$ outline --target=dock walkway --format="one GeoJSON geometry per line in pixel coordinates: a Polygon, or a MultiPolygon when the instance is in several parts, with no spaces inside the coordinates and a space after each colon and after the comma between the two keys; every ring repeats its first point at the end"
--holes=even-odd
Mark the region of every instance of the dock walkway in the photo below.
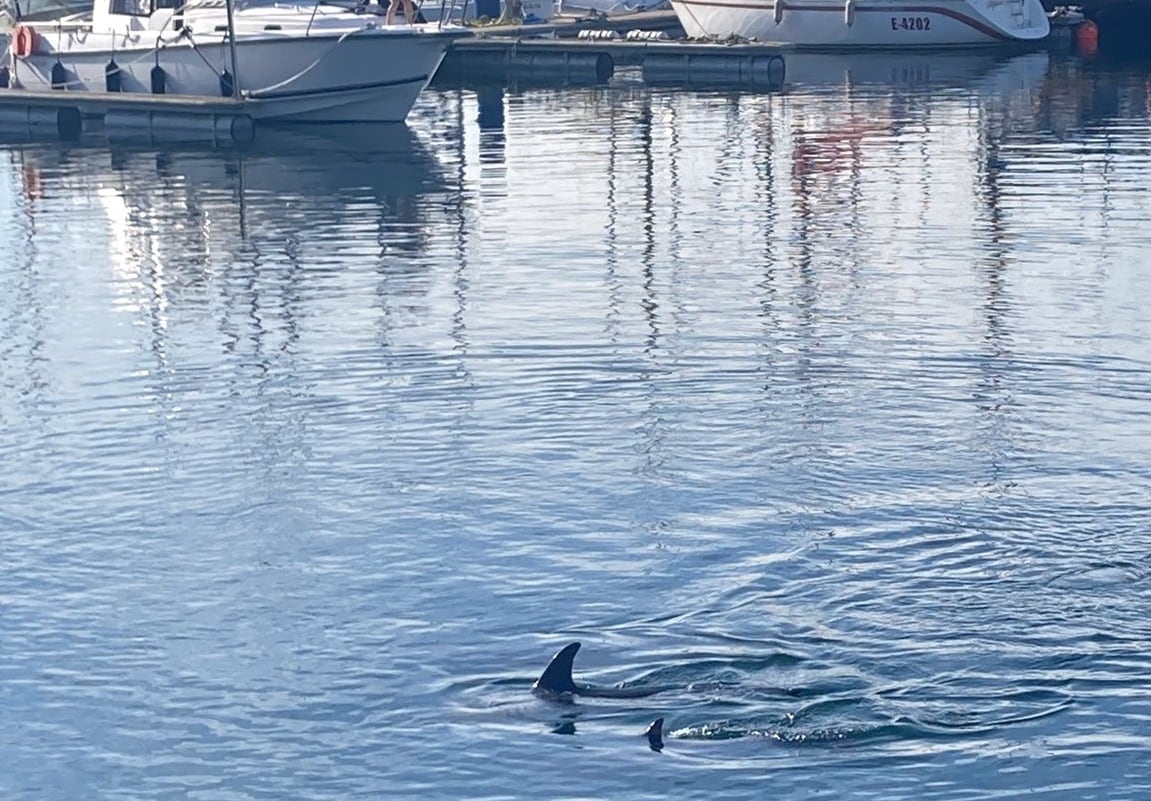
{"type": "Polygon", "coordinates": [[[112,138],[152,137],[166,141],[182,139],[250,142],[254,135],[257,100],[214,97],[19,89],[0,91],[0,127],[53,131],[63,138],[75,138],[83,129],[85,120],[97,120],[112,138]]]}

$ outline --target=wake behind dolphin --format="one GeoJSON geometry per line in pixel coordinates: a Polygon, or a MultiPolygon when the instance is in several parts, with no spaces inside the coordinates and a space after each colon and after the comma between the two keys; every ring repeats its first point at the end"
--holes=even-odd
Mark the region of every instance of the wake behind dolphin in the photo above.
{"type": "Polygon", "coordinates": [[[639,687],[635,688],[617,687],[597,687],[577,684],[572,676],[574,658],[581,646],[579,641],[570,643],[555,654],[541,675],[532,686],[532,693],[554,700],[568,700],[577,695],[581,696],[625,699],[646,697],[670,689],[666,687],[639,687]]]}
{"type": "MultiPolygon", "coordinates": [[[[599,687],[577,683],[573,677],[573,663],[582,643],[572,641],[556,653],[532,687],[532,693],[553,702],[570,703],[578,696],[624,699],[643,698],[669,690],[697,691],[704,687],[713,698],[711,704],[723,707],[724,720],[665,731],[665,718],[655,718],[643,733],[652,751],[660,752],[668,740],[724,740],[746,737],[761,737],[773,742],[797,745],[845,744],[985,736],[988,731],[1060,713],[1074,705],[1075,698],[1063,691],[1033,688],[1006,693],[999,687],[978,686],[984,695],[974,696],[967,687],[955,693],[948,676],[907,687],[884,688],[864,676],[842,677],[832,665],[830,678],[807,687],[746,686],[730,681],[632,687],[599,687]],[[733,703],[745,708],[756,702],[763,708],[749,709],[739,717],[730,716],[733,703]],[[738,684],[735,696],[723,688],[738,684]],[[1016,708],[1003,711],[1004,703],[1016,708]],[[779,705],[786,704],[786,711],[780,712],[779,705]]],[[[778,656],[765,660],[736,662],[739,669],[767,667],[779,660],[778,656]]],[[[570,711],[564,715],[568,733],[574,733],[574,720],[582,712],[570,711]]],[[[784,654],[786,665],[803,660],[784,654]]]]}

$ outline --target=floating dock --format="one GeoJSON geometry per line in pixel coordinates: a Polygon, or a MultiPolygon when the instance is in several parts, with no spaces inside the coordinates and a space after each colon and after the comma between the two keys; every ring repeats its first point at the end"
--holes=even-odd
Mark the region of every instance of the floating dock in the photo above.
{"type": "Polygon", "coordinates": [[[643,80],[652,85],[704,87],[725,86],[771,90],[782,89],[786,76],[786,64],[783,49],[778,46],[763,44],[716,44],[667,42],[631,42],[640,50],[643,80]]]}
{"type": "Polygon", "coordinates": [[[644,82],[658,85],[712,86],[716,85],[770,89],[781,88],[785,78],[785,49],[777,45],[761,44],[728,44],[674,41],[651,37],[566,39],[518,38],[503,36],[484,36],[455,41],[435,80],[447,83],[463,79],[518,77],[522,80],[558,82],[566,84],[603,84],[612,77],[617,64],[640,65],[644,82]]]}
{"type": "Polygon", "coordinates": [[[99,122],[109,139],[154,139],[158,141],[208,141],[224,143],[247,143],[254,138],[256,115],[252,108],[258,101],[211,97],[41,90],[0,88],[0,128],[35,133],[53,133],[67,139],[77,138],[84,129],[85,121],[99,122]]]}
{"type": "Polygon", "coordinates": [[[587,41],[499,36],[484,36],[458,40],[452,44],[432,83],[438,84],[487,79],[498,80],[514,78],[529,83],[534,82],[558,85],[604,84],[613,76],[615,63],[612,54],[602,46],[588,47],[587,41]]]}
{"type": "MultiPolygon", "coordinates": [[[[438,83],[492,79],[547,85],[603,84],[612,78],[617,64],[641,65],[644,81],[662,85],[717,85],[778,89],[784,84],[785,68],[781,47],[761,44],[717,44],[675,40],[683,33],[673,11],[657,11],[554,19],[546,23],[474,26],[472,36],[455,40],[434,80],[438,83]]],[[[261,100],[138,93],[33,90],[9,86],[18,83],[6,66],[0,66],[0,130],[36,137],[48,136],[74,139],[91,129],[101,130],[108,139],[165,142],[193,141],[240,145],[254,140],[261,100]]]]}
{"type": "MultiPolygon", "coordinates": [[[[778,47],[763,45],[728,45],[657,41],[522,39],[515,40],[478,38],[459,40],[460,49],[438,72],[434,82],[449,85],[455,80],[511,79],[541,85],[603,84],[613,76],[616,61],[642,65],[643,81],[656,85],[748,87],[766,90],[781,89],[786,75],[784,58],[778,47]]],[[[36,137],[50,136],[73,140],[91,128],[101,129],[108,139],[161,142],[189,141],[239,145],[253,141],[259,113],[260,100],[136,93],[116,93],[0,88],[0,130],[36,137]]]]}
{"type": "Polygon", "coordinates": [[[718,85],[738,87],[778,88],[784,80],[784,46],[758,43],[735,44],[688,41],[674,11],[659,10],[572,18],[557,17],[545,23],[509,25],[476,25],[473,36],[454,41],[436,76],[435,84],[450,84],[479,80],[514,80],[519,83],[576,85],[603,84],[612,78],[617,66],[642,66],[644,81],[662,85],[718,85]]]}

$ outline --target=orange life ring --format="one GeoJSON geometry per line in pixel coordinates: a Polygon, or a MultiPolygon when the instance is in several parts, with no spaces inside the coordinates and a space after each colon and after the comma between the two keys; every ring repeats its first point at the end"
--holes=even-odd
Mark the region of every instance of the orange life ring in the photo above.
{"type": "Polygon", "coordinates": [[[13,50],[16,56],[22,58],[29,56],[35,52],[38,41],[38,36],[34,29],[30,26],[20,24],[16,27],[13,33],[12,44],[13,50]]]}

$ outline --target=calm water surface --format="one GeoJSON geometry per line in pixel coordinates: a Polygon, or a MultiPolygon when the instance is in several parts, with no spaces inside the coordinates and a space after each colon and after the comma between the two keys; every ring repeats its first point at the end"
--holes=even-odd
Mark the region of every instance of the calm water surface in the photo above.
{"type": "Polygon", "coordinates": [[[4,799],[175,799],[586,798],[1145,799],[1151,791],[1151,416],[1151,313],[1145,300],[1151,202],[1151,72],[1034,52],[1008,60],[991,55],[789,59],[786,91],[767,94],[652,89],[624,70],[606,88],[434,88],[403,129],[277,132],[245,150],[9,141],[0,147],[0,791],[4,799]],[[582,640],[577,679],[673,688],[647,699],[546,703],[527,691],[550,655],[571,639],[582,640]],[[639,735],[660,714],[672,735],[659,755],[639,735]]]}

